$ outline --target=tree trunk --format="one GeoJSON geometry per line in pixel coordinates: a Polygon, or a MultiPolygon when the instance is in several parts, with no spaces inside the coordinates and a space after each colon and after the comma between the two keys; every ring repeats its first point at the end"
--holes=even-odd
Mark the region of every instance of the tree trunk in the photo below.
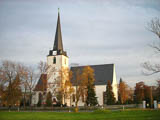
{"type": "Polygon", "coordinates": [[[32,93],[30,89],[30,97],[29,104],[31,108],[32,100],[32,93]]]}
{"type": "Polygon", "coordinates": [[[70,108],[72,106],[71,103],[71,94],[70,97],[70,108]]]}
{"type": "Polygon", "coordinates": [[[75,104],[76,108],[75,106],[75,112],[78,112],[78,101],[76,101],[75,104]]]}
{"type": "Polygon", "coordinates": [[[25,110],[26,104],[26,87],[25,90],[24,95],[23,106],[25,110]]]}

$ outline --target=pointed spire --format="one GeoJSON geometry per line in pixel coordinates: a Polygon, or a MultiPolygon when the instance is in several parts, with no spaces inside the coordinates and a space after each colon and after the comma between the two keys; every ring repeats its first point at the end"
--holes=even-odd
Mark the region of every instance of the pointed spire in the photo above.
{"type": "Polygon", "coordinates": [[[57,26],[56,31],[54,44],[53,49],[55,51],[63,51],[63,47],[62,38],[61,31],[60,18],[59,7],[58,9],[58,13],[57,26]]]}
{"type": "Polygon", "coordinates": [[[58,10],[58,15],[57,24],[55,38],[53,48],[54,49],[49,51],[49,56],[56,55],[64,55],[67,56],[67,55],[66,51],[63,50],[63,46],[62,37],[61,31],[60,18],[59,7],[58,10]],[[54,51],[56,51],[56,54],[55,53],[54,51]]]}
{"type": "Polygon", "coordinates": [[[60,10],[58,7],[58,12],[59,14],[60,10]]]}

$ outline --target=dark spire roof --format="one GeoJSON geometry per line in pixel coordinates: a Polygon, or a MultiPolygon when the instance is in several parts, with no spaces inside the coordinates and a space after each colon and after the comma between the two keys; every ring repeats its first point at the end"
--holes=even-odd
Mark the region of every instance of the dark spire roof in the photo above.
{"type": "Polygon", "coordinates": [[[49,55],[49,56],[53,55],[53,51],[57,51],[57,55],[63,55],[67,56],[66,52],[63,50],[62,34],[61,31],[60,17],[59,8],[58,11],[58,15],[57,24],[55,38],[53,48],[53,50],[50,50],[49,55]]]}
{"type": "Polygon", "coordinates": [[[58,13],[57,26],[56,31],[54,44],[53,49],[55,51],[62,50],[63,52],[63,46],[62,39],[61,30],[60,19],[60,15],[58,11],[58,13]]]}

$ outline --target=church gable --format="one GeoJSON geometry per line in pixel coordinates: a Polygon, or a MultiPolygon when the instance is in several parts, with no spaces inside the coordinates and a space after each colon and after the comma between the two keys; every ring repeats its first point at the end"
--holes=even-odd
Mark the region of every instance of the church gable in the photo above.
{"type": "MultiPolygon", "coordinates": [[[[103,64],[101,65],[90,65],[91,68],[94,69],[95,79],[95,85],[107,85],[107,81],[110,80],[112,84],[113,80],[113,76],[114,64],[103,64]]],[[[82,69],[86,66],[78,66],[74,67],[71,67],[71,71],[73,72],[73,77],[71,81],[73,85],[76,85],[76,79],[75,81],[76,75],[76,71],[78,70],[82,71],[82,69]]]]}
{"type": "Polygon", "coordinates": [[[39,81],[38,81],[36,86],[35,87],[34,91],[46,91],[47,89],[47,74],[41,74],[39,81]]]}

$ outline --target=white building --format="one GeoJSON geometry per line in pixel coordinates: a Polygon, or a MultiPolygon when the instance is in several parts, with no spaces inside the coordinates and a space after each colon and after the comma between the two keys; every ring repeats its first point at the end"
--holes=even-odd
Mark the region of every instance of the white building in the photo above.
{"type": "MultiPolygon", "coordinates": [[[[89,65],[94,71],[95,85],[95,89],[96,95],[99,105],[103,105],[105,101],[105,93],[107,85],[107,81],[109,81],[109,79],[112,85],[113,92],[117,102],[118,98],[117,82],[116,80],[115,65],[113,64],[102,64],[100,65],[89,65]]],[[[71,67],[71,71],[73,72],[73,79],[71,81],[73,86],[77,85],[76,84],[76,82],[74,78],[76,77],[76,71],[79,69],[81,72],[82,70],[85,66],[78,66],[76,67],[71,67]]],[[[82,102],[82,99],[79,103],[80,106],[82,106],[86,103],[84,102],[82,102]]],[[[73,103],[74,106],[74,101],[72,101],[73,103]]]]}
{"type": "MultiPolygon", "coordinates": [[[[37,104],[38,102],[38,100],[41,96],[41,94],[45,94],[50,91],[53,95],[53,99],[56,99],[56,96],[54,96],[54,92],[52,92],[57,90],[55,90],[58,86],[54,82],[58,80],[59,72],[62,68],[67,68],[69,67],[68,60],[67,52],[63,50],[63,45],[61,32],[60,17],[59,12],[58,15],[57,26],[56,31],[54,43],[53,48],[54,49],[49,51],[49,55],[47,57],[47,63],[50,67],[47,73],[43,75],[42,75],[37,84],[35,88],[35,90],[32,101],[32,104],[37,104]]],[[[106,91],[107,81],[110,80],[112,85],[114,95],[117,101],[118,99],[116,74],[115,71],[115,65],[113,64],[103,64],[101,65],[90,65],[90,67],[94,69],[95,79],[95,90],[97,98],[99,105],[103,105],[104,103],[104,92],[106,91]]],[[[81,69],[85,66],[75,66],[77,67],[72,67],[70,68],[73,72],[73,77],[75,72],[74,71],[78,69],[81,69]]],[[[67,101],[67,105],[73,105],[75,104],[73,100],[72,98],[72,100],[65,100],[67,101]]],[[[83,106],[84,105],[84,101],[83,103],[82,100],[79,102],[79,106],[83,106]]],[[[71,81],[73,86],[75,85],[75,83],[74,76],[73,78],[71,81]]],[[[63,82],[65,82],[65,80],[60,80],[63,82]]]]}

